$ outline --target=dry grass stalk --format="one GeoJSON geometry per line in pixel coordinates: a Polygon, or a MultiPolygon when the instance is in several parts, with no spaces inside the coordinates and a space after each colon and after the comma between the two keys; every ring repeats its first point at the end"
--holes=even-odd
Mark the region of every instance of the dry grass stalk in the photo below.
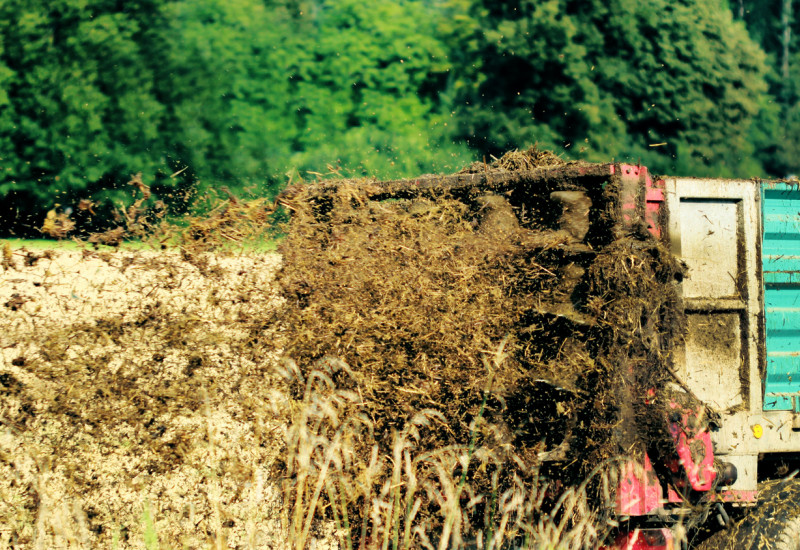
{"type": "MultiPolygon", "coordinates": [[[[525,471],[521,460],[498,454],[496,449],[480,446],[475,439],[465,445],[431,449],[422,447],[426,431],[434,430],[447,420],[437,410],[422,411],[393,436],[391,451],[384,454],[376,442],[369,418],[349,416],[350,406],[359,401],[357,393],[337,387],[336,377],[352,377],[352,370],[341,360],[325,357],[302,381],[303,373],[293,361],[285,359],[282,373],[290,384],[301,381],[305,388],[302,400],[296,403],[293,421],[287,433],[287,475],[284,485],[284,525],[295,550],[307,549],[312,528],[316,522],[334,521],[342,549],[388,550],[476,548],[490,550],[513,547],[528,548],[588,548],[602,540],[610,529],[588,504],[588,487],[596,478],[565,490],[557,501],[552,503],[550,482],[540,477],[537,470],[525,471]],[[472,472],[493,469],[491,488],[475,484],[472,472]],[[510,474],[511,484],[502,489],[499,479],[510,474]]],[[[502,345],[487,366],[493,368],[505,360],[502,345]]],[[[479,415],[472,427],[476,435],[487,420],[479,415]]],[[[597,467],[594,476],[608,475],[609,468],[597,467]]]]}

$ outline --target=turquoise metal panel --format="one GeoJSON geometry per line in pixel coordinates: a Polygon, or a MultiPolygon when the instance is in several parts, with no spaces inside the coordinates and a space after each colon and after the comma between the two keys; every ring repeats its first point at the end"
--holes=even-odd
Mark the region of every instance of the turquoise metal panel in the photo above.
{"type": "Polygon", "coordinates": [[[764,410],[800,410],[800,190],[797,185],[770,182],[762,185],[762,216],[763,224],[762,257],[766,335],[766,355],[767,359],[764,410]]]}

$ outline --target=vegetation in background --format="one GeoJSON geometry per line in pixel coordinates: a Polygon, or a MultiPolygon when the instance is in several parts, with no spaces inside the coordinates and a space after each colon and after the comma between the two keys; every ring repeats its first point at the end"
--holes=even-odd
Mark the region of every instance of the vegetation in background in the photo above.
{"type": "Polygon", "coordinates": [[[494,2],[490,1],[454,0],[454,16],[446,24],[455,58],[455,82],[460,136],[477,148],[495,153],[523,143],[535,141],[573,157],[597,161],[618,160],[641,161],[656,171],[702,175],[731,176],[735,174],[762,175],[765,170],[753,156],[754,146],[750,136],[767,89],[765,57],[741,23],[735,23],[724,2],[675,2],[664,0],[624,0],[579,2],[565,0],[494,2]]]}
{"type": "Polygon", "coordinates": [[[769,70],[766,80],[769,86],[768,101],[765,110],[779,114],[774,124],[762,124],[760,140],[762,144],[758,154],[759,159],[767,168],[768,173],[783,177],[796,174],[800,169],[800,73],[797,68],[800,57],[800,20],[795,0],[731,0],[731,7],[736,18],[745,22],[751,35],[761,46],[766,53],[769,70]]]}
{"type": "Polygon", "coordinates": [[[696,175],[785,176],[800,169],[800,94],[795,68],[798,24],[792,0],[633,1],[517,0],[499,3],[482,0],[191,0],[112,2],[108,0],[7,0],[0,7],[0,231],[32,234],[53,205],[74,210],[82,198],[96,202],[95,226],[107,225],[124,193],[120,188],[136,172],[179,212],[209,188],[252,189],[261,196],[273,197],[286,182],[331,172],[387,178],[451,171],[471,159],[537,143],[570,159],[642,161],[657,171],[696,175]]]}
{"type": "Polygon", "coordinates": [[[4,196],[0,227],[28,233],[41,224],[41,215],[55,204],[74,209],[81,199],[91,199],[106,206],[97,208],[100,218],[112,218],[108,200],[119,201],[131,174],[138,173],[177,209],[186,209],[187,190],[202,194],[204,187],[226,185],[233,189],[256,186],[262,195],[273,195],[287,179],[343,167],[359,172],[378,172],[387,177],[454,168],[466,162],[466,147],[453,145],[437,98],[436,81],[449,69],[443,44],[433,35],[437,9],[424,2],[312,2],[237,0],[107,2],[103,0],[10,1],[0,7],[0,193],[4,196]]]}
{"type": "Polygon", "coordinates": [[[178,165],[170,161],[164,129],[168,126],[168,109],[160,99],[159,76],[153,68],[165,61],[164,52],[148,45],[162,44],[157,32],[167,24],[158,11],[158,3],[144,2],[129,3],[124,11],[113,3],[61,0],[53,2],[4,2],[0,9],[0,31],[2,35],[2,63],[6,66],[2,111],[7,120],[0,130],[0,148],[3,152],[0,191],[4,196],[2,216],[4,227],[29,227],[34,216],[41,215],[56,203],[73,206],[82,198],[118,198],[113,189],[133,173],[144,172],[152,181],[157,177],[173,187],[185,179],[164,178],[178,165]]]}

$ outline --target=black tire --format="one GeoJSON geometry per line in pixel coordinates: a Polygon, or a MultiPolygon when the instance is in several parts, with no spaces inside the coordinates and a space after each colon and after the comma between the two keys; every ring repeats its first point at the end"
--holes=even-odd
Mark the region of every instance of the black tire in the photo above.
{"type": "Polygon", "coordinates": [[[766,482],[759,487],[759,505],[726,530],[720,531],[697,547],[697,550],[800,550],[800,480],[775,480],[766,482]]]}

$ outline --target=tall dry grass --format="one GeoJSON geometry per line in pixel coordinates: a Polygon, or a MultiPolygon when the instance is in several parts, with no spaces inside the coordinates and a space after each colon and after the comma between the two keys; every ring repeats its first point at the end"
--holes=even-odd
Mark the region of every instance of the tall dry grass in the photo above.
{"type": "MultiPolygon", "coordinates": [[[[588,486],[602,486],[609,500],[613,463],[599,465],[588,480],[564,490],[540,474],[539,466],[528,467],[511,452],[500,452],[481,443],[480,432],[488,428],[483,407],[471,426],[472,437],[462,445],[428,450],[422,446],[427,431],[441,429],[446,421],[438,411],[422,410],[400,430],[392,434],[390,450],[382,451],[375,439],[370,419],[361,414],[348,414],[361,399],[357,392],[343,389],[334,381],[352,375],[349,366],[337,358],[325,358],[306,374],[292,360],[284,360],[281,373],[288,382],[301,382],[306,390],[291,412],[292,420],[287,432],[286,475],[282,485],[283,504],[282,521],[291,549],[300,550],[307,548],[316,524],[333,524],[340,548],[348,550],[403,550],[415,548],[439,550],[463,548],[491,550],[505,548],[536,549],[571,549],[596,548],[607,536],[614,524],[590,505],[588,486]],[[474,472],[488,473],[490,483],[476,483],[474,472]]],[[[483,363],[491,370],[504,360],[502,345],[492,357],[483,363]]],[[[491,392],[491,386],[485,390],[484,406],[491,392]]]]}

